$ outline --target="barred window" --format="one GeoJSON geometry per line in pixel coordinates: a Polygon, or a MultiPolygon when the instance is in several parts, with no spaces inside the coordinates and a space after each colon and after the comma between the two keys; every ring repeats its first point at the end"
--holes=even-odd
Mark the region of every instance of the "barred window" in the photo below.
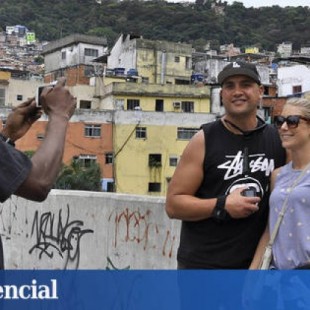
{"type": "Polygon", "coordinates": [[[82,167],[89,167],[93,164],[96,163],[96,159],[97,159],[96,155],[83,155],[85,154],[78,156],[78,159],[82,167]]]}
{"type": "Polygon", "coordinates": [[[105,163],[108,164],[112,164],[113,162],[114,157],[113,153],[106,153],[105,156],[105,163]]]}
{"type": "Polygon", "coordinates": [[[101,125],[87,124],[86,124],[84,128],[84,131],[85,137],[100,137],[101,135],[101,125]]]}
{"type": "Polygon", "coordinates": [[[147,128],[145,127],[137,127],[136,130],[136,138],[139,139],[146,139],[147,137],[147,128]]]}
{"type": "Polygon", "coordinates": [[[85,56],[98,57],[98,50],[96,49],[85,48],[84,53],[85,56]]]}
{"type": "Polygon", "coordinates": [[[194,102],[188,101],[182,101],[182,108],[183,112],[192,113],[194,112],[194,102]]]}
{"type": "Polygon", "coordinates": [[[162,155],[160,154],[149,154],[149,167],[161,167],[162,165],[162,155]]]}
{"type": "Polygon", "coordinates": [[[138,99],[128,99],[127,102],[127,110],[133,110],[137,107],[140,107],[140,100],[138,99]]]}
{"type": "Polygon", "coordinates": [[[197,128],[184,128],[181,127],[177,128],[177,139],[184,140],[189,140],[200,130],[197,128]]]}

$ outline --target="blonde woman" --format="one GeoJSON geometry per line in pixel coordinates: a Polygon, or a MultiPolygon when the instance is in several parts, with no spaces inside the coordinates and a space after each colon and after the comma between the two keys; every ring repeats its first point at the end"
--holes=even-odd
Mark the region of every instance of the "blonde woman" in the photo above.
{"type": "Polygon", "coordinates": [[[283,147],[290,153],[291,161],[282,167],[274,170],[272,174],[270,203],[269,224],[260,242],[253,260],[250,269],[258,269],[265,249],[279,217],[280,211],[284,211],[284,215],[273,243],[272,248],[272,255],[271,268],[282,269],[310,268],[310,227],[309,223],[310,217],[310,100],[302,98],[294,98],[287,101],[280,116],[275,116],[274,123],[278,129],[283,147]],[[286,210],[281,210],[286,199],[287,204],[286,210]]]}

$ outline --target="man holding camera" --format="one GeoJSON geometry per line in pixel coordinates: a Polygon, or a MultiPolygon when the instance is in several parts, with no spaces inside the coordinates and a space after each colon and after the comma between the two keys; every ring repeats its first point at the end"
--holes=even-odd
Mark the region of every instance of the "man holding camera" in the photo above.
{"type": "MultiPolygon", "coordinates": [[[[34,201],[41,201],[45,200],[56,179],[62,163],[66,132],[69,121],[75,110],[76,104],[76,100],[65,87],[65,79],[61,78],[54,87],[45,87],[39,99],[42,101],[42,109],[41,108],[37,108],[34,99],[30,99],[13,109],[7,119],[6,125],[3,129],[0,135],[0,202],[3,202],[13,194],[34,201]],[[42,115],[42,110],[46,113],[49,118],[44,139],[42,143],[30,160],[24,153],[14,149],[14,142],[25,135],[34,122],[42,115]]],[[[3,269],[3,254],[1,240],[0,241],[0,269],[3,269]]]]}
{"type": "Polygon", "coordinates": [[[247,269],[250,264],[258,242],[265,228],[268,216],[269,181],[272,170],[284,164],[286,156],[275,128],[257,116],[257,107],[263,95],[263,89],[257,69],[253,64],[241,62],[235,62],[227,65],[219,74],[218,81],[221,85],[221,99],[225,108],[225,114],[217,121],[203,125],[201,130],[194,136],[185,149],[169,185],[166,204],[166,211],[169,217],[182,220],[180,243],[177,256],[179,269],[247,269]],[[248,163],[246,168],[244,161],[248,163]]]}

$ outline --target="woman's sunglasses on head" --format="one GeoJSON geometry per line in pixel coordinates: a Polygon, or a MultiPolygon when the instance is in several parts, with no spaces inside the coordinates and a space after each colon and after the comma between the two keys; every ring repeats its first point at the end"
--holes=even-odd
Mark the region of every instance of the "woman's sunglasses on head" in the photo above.
{"type": "Polygon", "coordinates": [[[274,119],[274,124],[278,129],[281,128],[284,123],[286,123],[288,128],[291,129],[297,128],[299,124],[300,120],[304,120],[309,122],[310,120],[309,118],[301,116],[302,115],[290,115],[286,117],[282,116],[275,116],[274,119]]]}

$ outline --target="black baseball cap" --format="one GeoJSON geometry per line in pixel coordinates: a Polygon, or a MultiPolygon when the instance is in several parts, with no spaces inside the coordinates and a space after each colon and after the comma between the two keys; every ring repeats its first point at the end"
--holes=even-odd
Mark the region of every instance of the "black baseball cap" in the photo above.
{"type": "Polygon", "coordinates": [[[218,76],[218,80],[219,84],[223,84],[224,80],[232,76],[239,75],[244,75],[249,77],[253,79],[256,83],[260,85],[261,83],[259,74],[255,65],[251,63],[248,63],[240,61],[235,61],[225,66],[218,76]]]}

